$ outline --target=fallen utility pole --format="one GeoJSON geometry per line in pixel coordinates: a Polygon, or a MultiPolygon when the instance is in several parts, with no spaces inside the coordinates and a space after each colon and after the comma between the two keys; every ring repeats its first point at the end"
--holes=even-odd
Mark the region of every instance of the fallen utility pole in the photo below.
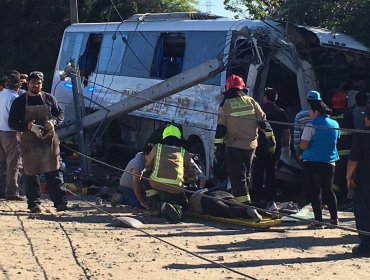
{"type": "MultiPolygon", "coordinates": [[[[73,94],[74,106],[76,119],[77,135],[79,146],[79,151],[84,154],[90,155],[90,146],[86,144],[89,142],[89,134],[85,133],[82,124],[82,120],[85,115],[85,105],[84,101],[80,76],[80,72],[78,67],[73,60],[66,66],[64,71],[61,75],[61,80],[63,80],[67,77],[70,77],[72,82],[73,90],[72,89],[73,94]]],[[[81,174],[86,175],[91,174],[92,170],[91,165],[91,160],[86,157],[80,157],[81,174]]]]}
{"type": "Polygon", "coordinates": [[[210,79],[219,73],[224,70],[224,64],[222,60],[218,59],[212,59],[197,66],[161,82],[135,94],[135,96],[129,96],[123,100],[113,104],[104,109],[99,110],[82,118],[80,128],[78,124],[72,124],[66,127],[59,128],[57,132],[60,139],[64,139],[75,135],[79,130],[97,126],[103,121],[111,120],[141,108],[150,104],[154,101],[158,101],[209,79],[210,79]]]}

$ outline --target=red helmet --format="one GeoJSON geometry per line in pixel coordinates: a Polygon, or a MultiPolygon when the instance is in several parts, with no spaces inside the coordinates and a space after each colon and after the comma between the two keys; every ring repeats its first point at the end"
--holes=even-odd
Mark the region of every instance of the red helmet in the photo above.
{"type": "Polygon", "coordinates": [[[245,84],[244,80],[240,77],[236,75],[232,75],[227,79],[226,84],[226,88],[225,86],[226,91],[227,91],[232,88],[237,88],[241,90],[243,90],[245,88],[245,84]]]}
{"type": "Polygon", "coordinates": [[[332,108],[335,109],[345,109],[347,105],[347,97],[346,93],[342,92],[343,91],[339,91],[335,93],[332,98],[332,108]]]}

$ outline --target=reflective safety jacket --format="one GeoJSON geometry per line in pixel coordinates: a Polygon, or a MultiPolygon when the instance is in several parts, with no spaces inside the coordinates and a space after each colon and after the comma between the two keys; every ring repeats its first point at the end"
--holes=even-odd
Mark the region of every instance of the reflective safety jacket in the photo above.
{"type": "Polygon", "coordinates": [[[248,150],[257,148],[258,125],[266,120],[266,116],[258,103],[251,97],[239,90],[232,89],[225,93],[225,100],[220,105],[218,112],[219,113],[217,129],[216,128],[215,144],[225,142],[226,146],[244,149],[248,150]]]}
{"type": "Polygon", "coordinates": [[[191,159],[189,154],[185,149],[181,147],[158,144],[156,144],[148,156],[145,167],[146,170],[152,170],[150,177],[150,184],[154,189],[164,191],[170,193],[179,193],[183,192],[183,185],[184,181],[194,182],[196,178],[196,175],[191,163],[191,159]]]}

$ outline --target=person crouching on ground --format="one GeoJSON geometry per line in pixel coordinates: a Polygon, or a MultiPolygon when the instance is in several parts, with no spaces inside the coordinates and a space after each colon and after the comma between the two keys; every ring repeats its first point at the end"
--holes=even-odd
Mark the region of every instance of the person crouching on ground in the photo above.
{"type": "Polygon", "coordinates": [[[116,194],[114,194],[111,201],[111,205],[114,207],[118,204],[124,204],[139,208],[149,209],[150,208],[146,200],[145,192],[144,191],[141,180],[141,174],[145,167],[146,159],[152,148],[150,145],[146,145],[143,151],[136,154],[134,158],[130,160],[125,169],[120,179],[120,185],[118,189],[116,194]]]}
{"type": "MultiPolygon", "coordinates": [[[[354,193],[355,216],[356,228],[363,231],[370,232],[370,153],[370,133],[356,133],[354,136],[349,156],[346,179],[347,177],[347,186],[349,191],[354,193]]],[[[370,236],[368,235],[359,234],[360,244],[352,249],[352,253],[357,256],[366,256],[370,257],[370,236]]],[[[365,127],[366,132],[370,132],[370,107],[367,107],[365,111],[365,127]]]]}
{"type": "Polygon", "coordinates": [[[161,142],[155,145],[147,157],[147,161],[145,167],[146,171],[151,171],[151,175],[149,177],[150,186],[159,192],[161,201],[164,202],[164,210],[170,221],[174,223],[180,222],[183,218],[183,210],[187,208],[188,201],[183,188],[183,184],[185,181],[190,182],[195,182],[196,178],[195,172],[191,163],[191,158],[189,154],[181,145],[181,134],[180,129],[173,125],[169,125],[164,129],[161,142]]]}
{"type": "MultiPolygon", "coordinates": [[[[331,218],[331,224],[338,225],[337,204],[337,200],[332,187],[335,170],[335,163],[339,158],[336,145],[339,134],[339,124],[328,116],[333,112],[322,101],[319,93],[315,91],[310,91],[307,96],[309,104],[309,113],[312,121],[305,126],[301,138],[300,147],[303,151],[302,157],[305,176],[309,189],[315,220],[322,222],[322,196],[328,206],[331,218]]],[[[323,228],[319,223],[312,223],[308,228],[323,228]]]]}
{"type": "Polygon", "coordinates": [[[30,73],[28,80],[28,92],[16,98],[12,104],[9,115],[9,126],[13,129],[22,133],[20,138],[21,152],[25,177],[26,177],[26,194],[28,207],[32,213],[41,213],[40,200],[41,192],[39,174],[44,173],[50,199],[52,200],[57,211],[62,211],[67,210],[67,201],[63,175],[60,169],[60,141],[55,131],[55,127],[64,121],[64,113],[54,96],[48,93],[41,91],[43,86],[44,76],[42,72],[36,71],[30,73]]]}

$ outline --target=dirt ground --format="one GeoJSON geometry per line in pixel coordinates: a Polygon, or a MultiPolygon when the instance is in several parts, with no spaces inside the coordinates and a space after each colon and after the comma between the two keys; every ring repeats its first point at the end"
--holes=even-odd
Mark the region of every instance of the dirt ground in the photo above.
{"type": "MultiPolygon", "coordinates": [[[[0,201],[0,227],[2,242],[0,253],[0,279],[190,279],[360,279],[369,279],[370,271],[369,258],[352,258],[351,249],[358,241],[356,234],[338,229],[308,230],[304,223],[284,223],[280,226],[263,231],[206,221],[188,219],[183,223],[175,225],[166,223],[164,219],[155,217],[126,207],[114,208],[102,205],[102,209],[116,216],[128,216],[137,218],[145,224],[144,230],[148,233],[203,257],[228,267],[240,273],[236,273],[191,255],[134,229],[111,226],[112,217],[95,209],[82,201],[71,198],[70,205],[80,206],[65,212],[56,212],[48,200],[43,200],[43,213],[38,215],[28,213],[25,202],[16,202],[0,201]]],[[[352,213],[340,212],[340,220],[342,225],[354,228],[352,213]]]]}

